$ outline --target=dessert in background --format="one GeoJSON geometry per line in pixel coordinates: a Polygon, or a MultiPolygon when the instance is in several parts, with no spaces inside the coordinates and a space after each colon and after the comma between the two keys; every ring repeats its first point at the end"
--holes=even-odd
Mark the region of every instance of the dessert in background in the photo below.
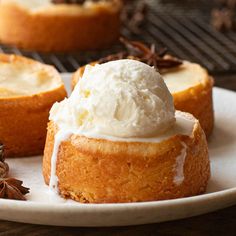
{"type": "Polygon", "coordinates": [[[175,108],[182,111],[188,112],[194,115],[199,121],[207,137],[211,136],[214,126],[214,116],[213,105],[212,90],[214,82],[212,78],[204,68],[198,64],[184,61],[182,65],[178,67],[164,71],[162,73],[163,78],[174,99],[175,108]]]}
{"type": "Polygon", "coordinates": [[[216,30],[221,31],[235,31],[236,27],[236,20],[235,16],[236,6],[236,1],[234,0],[215,0],[215,7],[212,9],[211,14],[211,24],[216,30]]]}
{"type": "Polygon", "coordinates": [[[7,44],[14,45],[21,48],[40,51],[64,51],[87,50],[98,49],[107,47],[117,40],[120,33],[120,12],[122,8],[122,4],[121,0],[85,0],[81,1],[49,0],[2,0],[0,3],[0,13],[1,17],[0,26],[0,41],[7,44]]]}
{"type": "Polygon", "coordinates": [[[0,136],[0,143],[4,144],[6,156],[27,156],[41,154],[43,151],[46,135],[46,130],[50,107],[57,101],[61,101],[66,95],[65,89],[59,74],[54,67],[46,65],[41,63],[24,57],[13,55],[0,54],[0,136]]]}
{"type": "MultiPolygon", "coordinates": [[[[166,54],[166,50],[164,49],[157,51],[154,44],[149,48],[143,43],[135,41],[129,41],[121,37],[121,42],[123,42],[128,50],[123,51],[103,58],[96,62],[90,64],[103,63],[109,61],[127,58],[139,60],[151,66],[154,66],[162,75],[164,80],[174,99],[174,104],[176,109],[184,112],[188,112],[194,115],[199,121],[208,138],[212,132],[214,124],[214,117],[212,95],[212,90],[214,82],[212,78],[205,69],[198,64],[180,60],[171,56],[166,54]]],[[[72,89],[78,81],[83,75],[85,67],[80,67],[73,76],[72,81],[72,89]]]]}
{"type": "Polygon", "coordinates": [[[88,65],[70,97],[59,103],[54,104],[50,112],[50,119],[43,161],[43,173],[45,181],[52,190],[56,191],[63,197],[86,203],[108,203],[150,201],[185,197],[200,194],[205,191],[210,174],[208,149],[205,135],[198,121],[192,115],[174,110],[173,99],[162,78],[155,68],[136,60],[124,59],[93,66],[88,65]]]}

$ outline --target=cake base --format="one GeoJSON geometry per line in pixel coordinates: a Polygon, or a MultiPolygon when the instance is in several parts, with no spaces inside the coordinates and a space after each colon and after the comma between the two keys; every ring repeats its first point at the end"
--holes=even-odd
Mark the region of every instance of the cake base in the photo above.
{"type": "Polygon", "coordinates": [[[180,92],[174,93],[172,93],[174,100],[174,104],[176,109],[181,111],[190,113],[199,120],[200,124],[206,135],[206,138],[210,136],[213,130],[214,126],[214,115],[213,106],[212,91],[214,83],[213,79],[209,77],[205,82],[206,83],[196,85],[186,90],[180,92]]]}
{"type": "MultiPolygon", "coordinates": [[[[56,174],[58,178],[58,189],[61,196],[65,198],[69,198],[84,203],[111,203],[134,202],[150,201],[170,199],[186,197],[200,194],[205,192],[208,180],[210,176],[210,167],[207,144],[205,135],[198,121],[196,120],[191,136],[181,135],[177,135],[157,143],[151,142],[124,142],[90,138],[84,136],[72,135],[68,140],[61,142],[58,152],[56,166],[56,174]],[[176,174],[182,169],[183,173],[183,179],[176,174]]],[[[51,160],[54,144],[54,137],[58,130],[57,126],[51,121],[48,126],[48,132],[43,161],[43,173],[46,184],[49,184],[51,172],[51,160]]],[[[190,114],[185,117],[191,117],[194,119],[190,114]]]]}
{"type": "MultiPolygon", "coordinates": [[[[38,155],[43,153],[46,137],[48,118],[50,109],[55,102],[63,100],[66,96],[66,92],[62,81],[55,89],[31,95],[25,95],[13,97],[0,97],[0,143],[4,143],[4,152],[6,157],[14,157],[38,155]]],[[[28,67],[35,67],[35,71],[42,71],[48,74],[54,78],[56,77],[60,82],[61,79],[59,74],[52,66],[45,65],[30,59],[19,56],[0,54],[0,63],[8,63],[20,65],[28,67]]]]}

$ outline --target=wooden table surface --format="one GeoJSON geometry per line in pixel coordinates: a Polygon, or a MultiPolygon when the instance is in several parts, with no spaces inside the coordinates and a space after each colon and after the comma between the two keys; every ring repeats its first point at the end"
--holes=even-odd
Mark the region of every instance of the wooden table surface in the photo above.
{"type": "MultiPolygon", "coordinates": [[[[236,235],[236,205],[216,212],[181,220],[169,222],[155,224],[125,227],[97,228],[77,228],[57,227],[36,225],[24,224],[12,222],[0,221],[0,236],[16,235],[37,236],[46,235],[50,236],[54,235],[63,236],[67,235],[98,236],[108,235],[115,236],[123,235],[126,236],[145,236],[166,235],[164,236],[173,235],[191,235],[195,236],[199,235],[203,236],[208,235],[223,235],[227,236],[236,235]]],[[[218,76],[216,78],[216,86],[236,91],[236,75],[218,76]]]]}

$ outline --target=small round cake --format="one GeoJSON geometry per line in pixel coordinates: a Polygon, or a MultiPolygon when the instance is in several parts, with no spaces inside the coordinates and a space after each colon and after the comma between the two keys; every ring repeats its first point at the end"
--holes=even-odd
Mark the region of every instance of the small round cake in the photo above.
{"type": "Polygon", "coordinates": [[[120,31],[120,12],[122,8],[122,4],[121,0],[91,0],[79,1],[47,0],[0,0],[0,13],[1,17],[0,26],[0,41],[7,44],[14,45],[18,47],[30,50],[45,51],[61,51],[90,50],[103,48],[109,46],[119,37],[120,31]]]}
{"type": "MultiPolygon", "coordinates": [[[[164,80],[174,99],[174,104],[176,109],[181,111],[190,113],[196,117],[199,121],[207,137],[211,135],[214,125],[214,115],[213,106],[212,91],[214,83],[213,78],[209,76],[208,72],[202,67],[198,64],[185,61],[184,60],[183,64],[177,67],[165,69],[160,72],[162,75],[164,80]]],[[[73,74],[72,81],[72,90],[83,75],[85,66],[80,68],[73,74]]],[[[97,64],[97,61],[90,64],[93,65],[97,64]]]]}
{"type": "Polygon", "coordinates": [[[45,145],[46,133],[46,129],[49,115],[49,111],[54,103],[57,101],[61,101],[66,95],[65,89],[59,74],[52,66],[45,65],[36,61],[19,56],[0,54],[0,125],[0,143],[4,144],[6,156],[27,156],[41,154],[45,145]]]}
{"type": "Polygon", "coordinates": [[[214,125],[214,115],[213,106],[212,91],[214,83],[213,78],[209,76],[208,72],[202,67],[198,64],[185,61],[181,66],[163,71],[161,72],[164,80],[174,99],[174,104],[176,109],[181,111],[188,112],[194,115],[199,121],[208,138],[212,132],[214,125]]]}
{"type": "Polygon", "coordinates": [[[150,201],[186,197],[203,193],[206,189],[210,173],[208,149],[205,135],[198,121],[191,114],[175,111],[172,97],[159,73],[153,68],[139,61],[126,59],[86,67],[82,77],[77,84],[70,97],[59,103],[54,104],[50,112],[50,119],[43,161],[43,173],[45,181],[53,191],[55,191],[63,197],[86,203],[112,203],[150,201]]]}

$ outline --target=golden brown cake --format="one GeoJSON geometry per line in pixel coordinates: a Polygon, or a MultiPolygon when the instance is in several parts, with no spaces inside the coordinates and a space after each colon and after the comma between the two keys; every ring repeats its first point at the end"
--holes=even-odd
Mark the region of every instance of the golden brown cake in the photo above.
{"type": "MultiPolygon", "coordinates": [[[[214,124],[213,99],[212,101],[212,90],[214,82],[213,78],[209,76],[208,72],[202,67],[198,64],[188,62],[184,61],[182,65],[176,68],[166,69],[161,71],[163,78],[174,99],[175,108],[180,111],[187,112],[192,114],[199,120],[202,127],[205,133],[208,138],[212,132],[214,124]]],[[[73,75],[71,83],[73,88],[82,76],[85,68],[85,66],[79,68],[73,75]]],[[[90,64],[93,65],[97,63],[95,62],[90,64]]]]}
{"type": "Polygon", "coordinates": [[[65,89],[59,74],[53,67],[19,56],[0,54],[0,136],[0,142],[4,144],[6,156],[26,156],[40,154],[43,152],[46,136],[46,129],[49,115],[49,111],[54,102],[62,100],[66,95],[65,89]]]}
{"type": "Polygon", "coordinates": [[[27,49],[42,51],[63,51],[86,50],[98,49],[106,47],[112,44],[119,37],[120,23],[120,13],[122,6],[121,0],[109,0],[111,1],[102,0],[97,2],[87,1],[82,4],[53,4],[51,0],[2,0],[0,3],[0,13],[1,17],[0,26],[0,42],[27,49]]]}
{"type": "Polygon", "coordinates": [[[45,181],[53,191],[57,191],[63,198],[70,198],[80,202],[91,203],[111,203],[149,201],[169,199],[192,196],[203,193],[206,189],[210,173],[208,149],[205,135],[198,121],[191,114],[178,111],[175,112],[173,98],[160,74],[152,67],[136,60],[127,60],[114,61],[94,66],[87,65],[81,78],[69,98],[54,105],[50,112],[50,120],[44,153],[43,164],[43,173],[45,181]]]}
{"type": "Polygon", "coordinates": [[[192,63],[186,61],[179,67],[164,71],[162,71],[162,75],[165,82],[168,88],[172,94],[174,99],[175,108],[178,110],[191,113],[198,119],[207,137],[209,137],[212,132],[214,125],[214,118],[213,103],[212,92],[214,81],[212,77],[208,73],[205,69],[198,64],[192,63]]]}
{"type": "MultiPolygon", "coordinates": [[[[176,135],[157,143],[151,142],[115,142],[110,140],[89,138],[82,136],[73,135],[61,144],[58,152],[56,173],[59,180],[59,193],[65,198],[70,198],[80,202],[89,203],[107,203],[130,202],[149,201],[171,199],[191,196],[200,194],[205,192],[210,173],[210,169],[207,144],[204,133],[199,124],[193,117],[187,114],[180,114],[195,122],[194,127],[190,136],[182,135],[176,135]],[[181,168],[181,162],[183,157],[185,159],[183,169],[184,180],[179,183],[178,177],[176,177],[177,168],[181,168]]],[[[57,130],[56,125],[51,122],[48,127],[48,132],[45,151],[44,150],[43,172],[46,183],[49,185],[51,160],[54,143],[54,137],[57,130]]]]}

